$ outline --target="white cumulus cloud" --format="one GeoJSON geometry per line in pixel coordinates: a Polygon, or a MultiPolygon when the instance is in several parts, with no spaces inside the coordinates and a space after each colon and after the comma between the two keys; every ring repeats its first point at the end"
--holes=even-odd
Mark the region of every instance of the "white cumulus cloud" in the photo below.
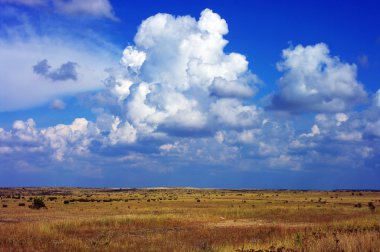
{"type": "Polygon", "coordinates": [[[54,155],[55,159],[59,160],[63,160],[66,153],[72,153],[82,155],[88,153],[88,147],[93,139],[99,134],[99,131],[94,124],[88,121],[84,118],[76,118],[71,125],[58,124],[58,125],[44,129],[40,131],[42,136],[45,141],[54,151],[54,155]]]}
{"type": "Polygon", "coordinates": [[[299,45],[293,48],[284,49],[282,54],[283,60],[277,64],[277,69],[285,74],[278,80],[279,90],[274,95],[272,99],[272,108],[294,112],[312,111],[321,112],[335,112],[344,111],[365,100],[367,96],[362,85],[357,79],[357,68],[354,64],[350,64],[343,62],[337,57],[331,56],[327,44],[322,43],[311,46],[305,46],[299,45]]]}
{"type": "Polygon", "coordinates": [[[152,135],[160,132],[169,135],[210,134],[219,128],[230,127],[244,127],[251,126],[256,122],[258,111],[254,105],[244,105],[244,99],[252,97],[258,77],[248,71],[248,63],[245,56],[234,52],[228,53],[224,52],[224,47],[228,42],[222,37],[229,32],[226,21],[209,9],[205,9],[198,20],[188,16],[181,16],[177,17],[167,14],[157,14],[143,21],[139,28],[134,40],[136,44],[125,48],[119,70],[109,70],[110,75],[106,82],[110,92],[115,98],[124,113],[119,115],[121,122],[126,122],[139,132],[138,136],[152,135]]]}

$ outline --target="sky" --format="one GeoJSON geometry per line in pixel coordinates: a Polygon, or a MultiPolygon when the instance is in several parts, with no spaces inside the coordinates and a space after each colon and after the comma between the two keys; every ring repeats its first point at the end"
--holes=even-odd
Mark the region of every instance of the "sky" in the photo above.
{"type": "Polygon", "coordinates": [[[217,188],[306,189],[380,189],[380,4],[376,1],[254,1],[232,0],[228,1],[152,0],[130,1],[95,0],[0,0],[0,187],[19,186],[141,187],[182,186],[217,188]]]}

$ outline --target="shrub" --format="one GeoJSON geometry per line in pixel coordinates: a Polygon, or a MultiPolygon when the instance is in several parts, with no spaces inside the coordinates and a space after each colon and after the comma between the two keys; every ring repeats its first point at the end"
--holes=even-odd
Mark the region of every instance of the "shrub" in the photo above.
{"type": "Polygon", "coordinates": [[[25,206],[25,203],[19,203],[18,206],[25,206]]]}
{"type": "Polygon", "coordinates": [[[2,205],[4,209],[5,208],[9,206],[8,205],[4,204],[2,205]]]}
{"type": "Polygon", "coordinates": [[[70,201],[68,200],[64,200],[63,204],[64,203],[65,204],[69,204],[70,201]]]}
{"type": "Polygon", "coordinates": [[[89,202],[92,200],[84,198],[79,198],[81,199],[77,199],[76,201],[81,202],[89,202]]]}
{"type": "Polygon", "coordinates": [[[363,207],[362,206],[362,204],[360,203],[358,203],[354,205],[354,207],[359,208],[363,207]]]}
{"type": "Polygon", "coordinates": [[[33,205],[28,206],[33,209],[37,209],[46,208],[46,206],[42,198],[34,198],[32,204],[33,205]]]}
{"type": "Polygon", "coordinates": [[[373,212],[374,212],[376,207],[375,206],[372,202],[370,202],[368,203],[368,207],[372,213],[373,212]]]}

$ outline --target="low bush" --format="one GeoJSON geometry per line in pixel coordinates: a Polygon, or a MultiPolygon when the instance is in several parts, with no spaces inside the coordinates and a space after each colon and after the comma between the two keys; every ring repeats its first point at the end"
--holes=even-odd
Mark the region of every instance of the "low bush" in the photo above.
{"type": "Polygon", "coordinates": [[[371,212],[374,212],[376,208],[375,206],[372,202],[368,202],[368,207],[371,212]]]}
{"type": "Polygon", "coordinates": [[[47,208],[45,204],[43,199],[41,198],[34,198],[32,203],[33,204],[29,206],[30,208],[35,209],[47,208]]]}
{"type": "Polygon", "coordinates": [[[358,203],[354,205],[354,207],[359,208],[363,207],[362,206],[362,204],[360,203],[358,203]]]}

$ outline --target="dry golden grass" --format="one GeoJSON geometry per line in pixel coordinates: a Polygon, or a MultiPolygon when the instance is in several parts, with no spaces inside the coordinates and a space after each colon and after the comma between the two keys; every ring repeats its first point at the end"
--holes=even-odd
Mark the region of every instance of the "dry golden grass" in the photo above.
{"type": "Polygon", "coordinates": [[[1,199],[0,214],[0,251],[240,251],[244,252],[257,251],[380,251],[380,192],[287,191],[222,190],[202,189],[149,189],[127,190],[64,188],[14,188],[0,190],[1,199]],[[36,210],[28,207],[34,197],[43,197],[47,209],[36,210]],[[368,208],[369,201],[374,205],[375,209],[368,208]]]}

